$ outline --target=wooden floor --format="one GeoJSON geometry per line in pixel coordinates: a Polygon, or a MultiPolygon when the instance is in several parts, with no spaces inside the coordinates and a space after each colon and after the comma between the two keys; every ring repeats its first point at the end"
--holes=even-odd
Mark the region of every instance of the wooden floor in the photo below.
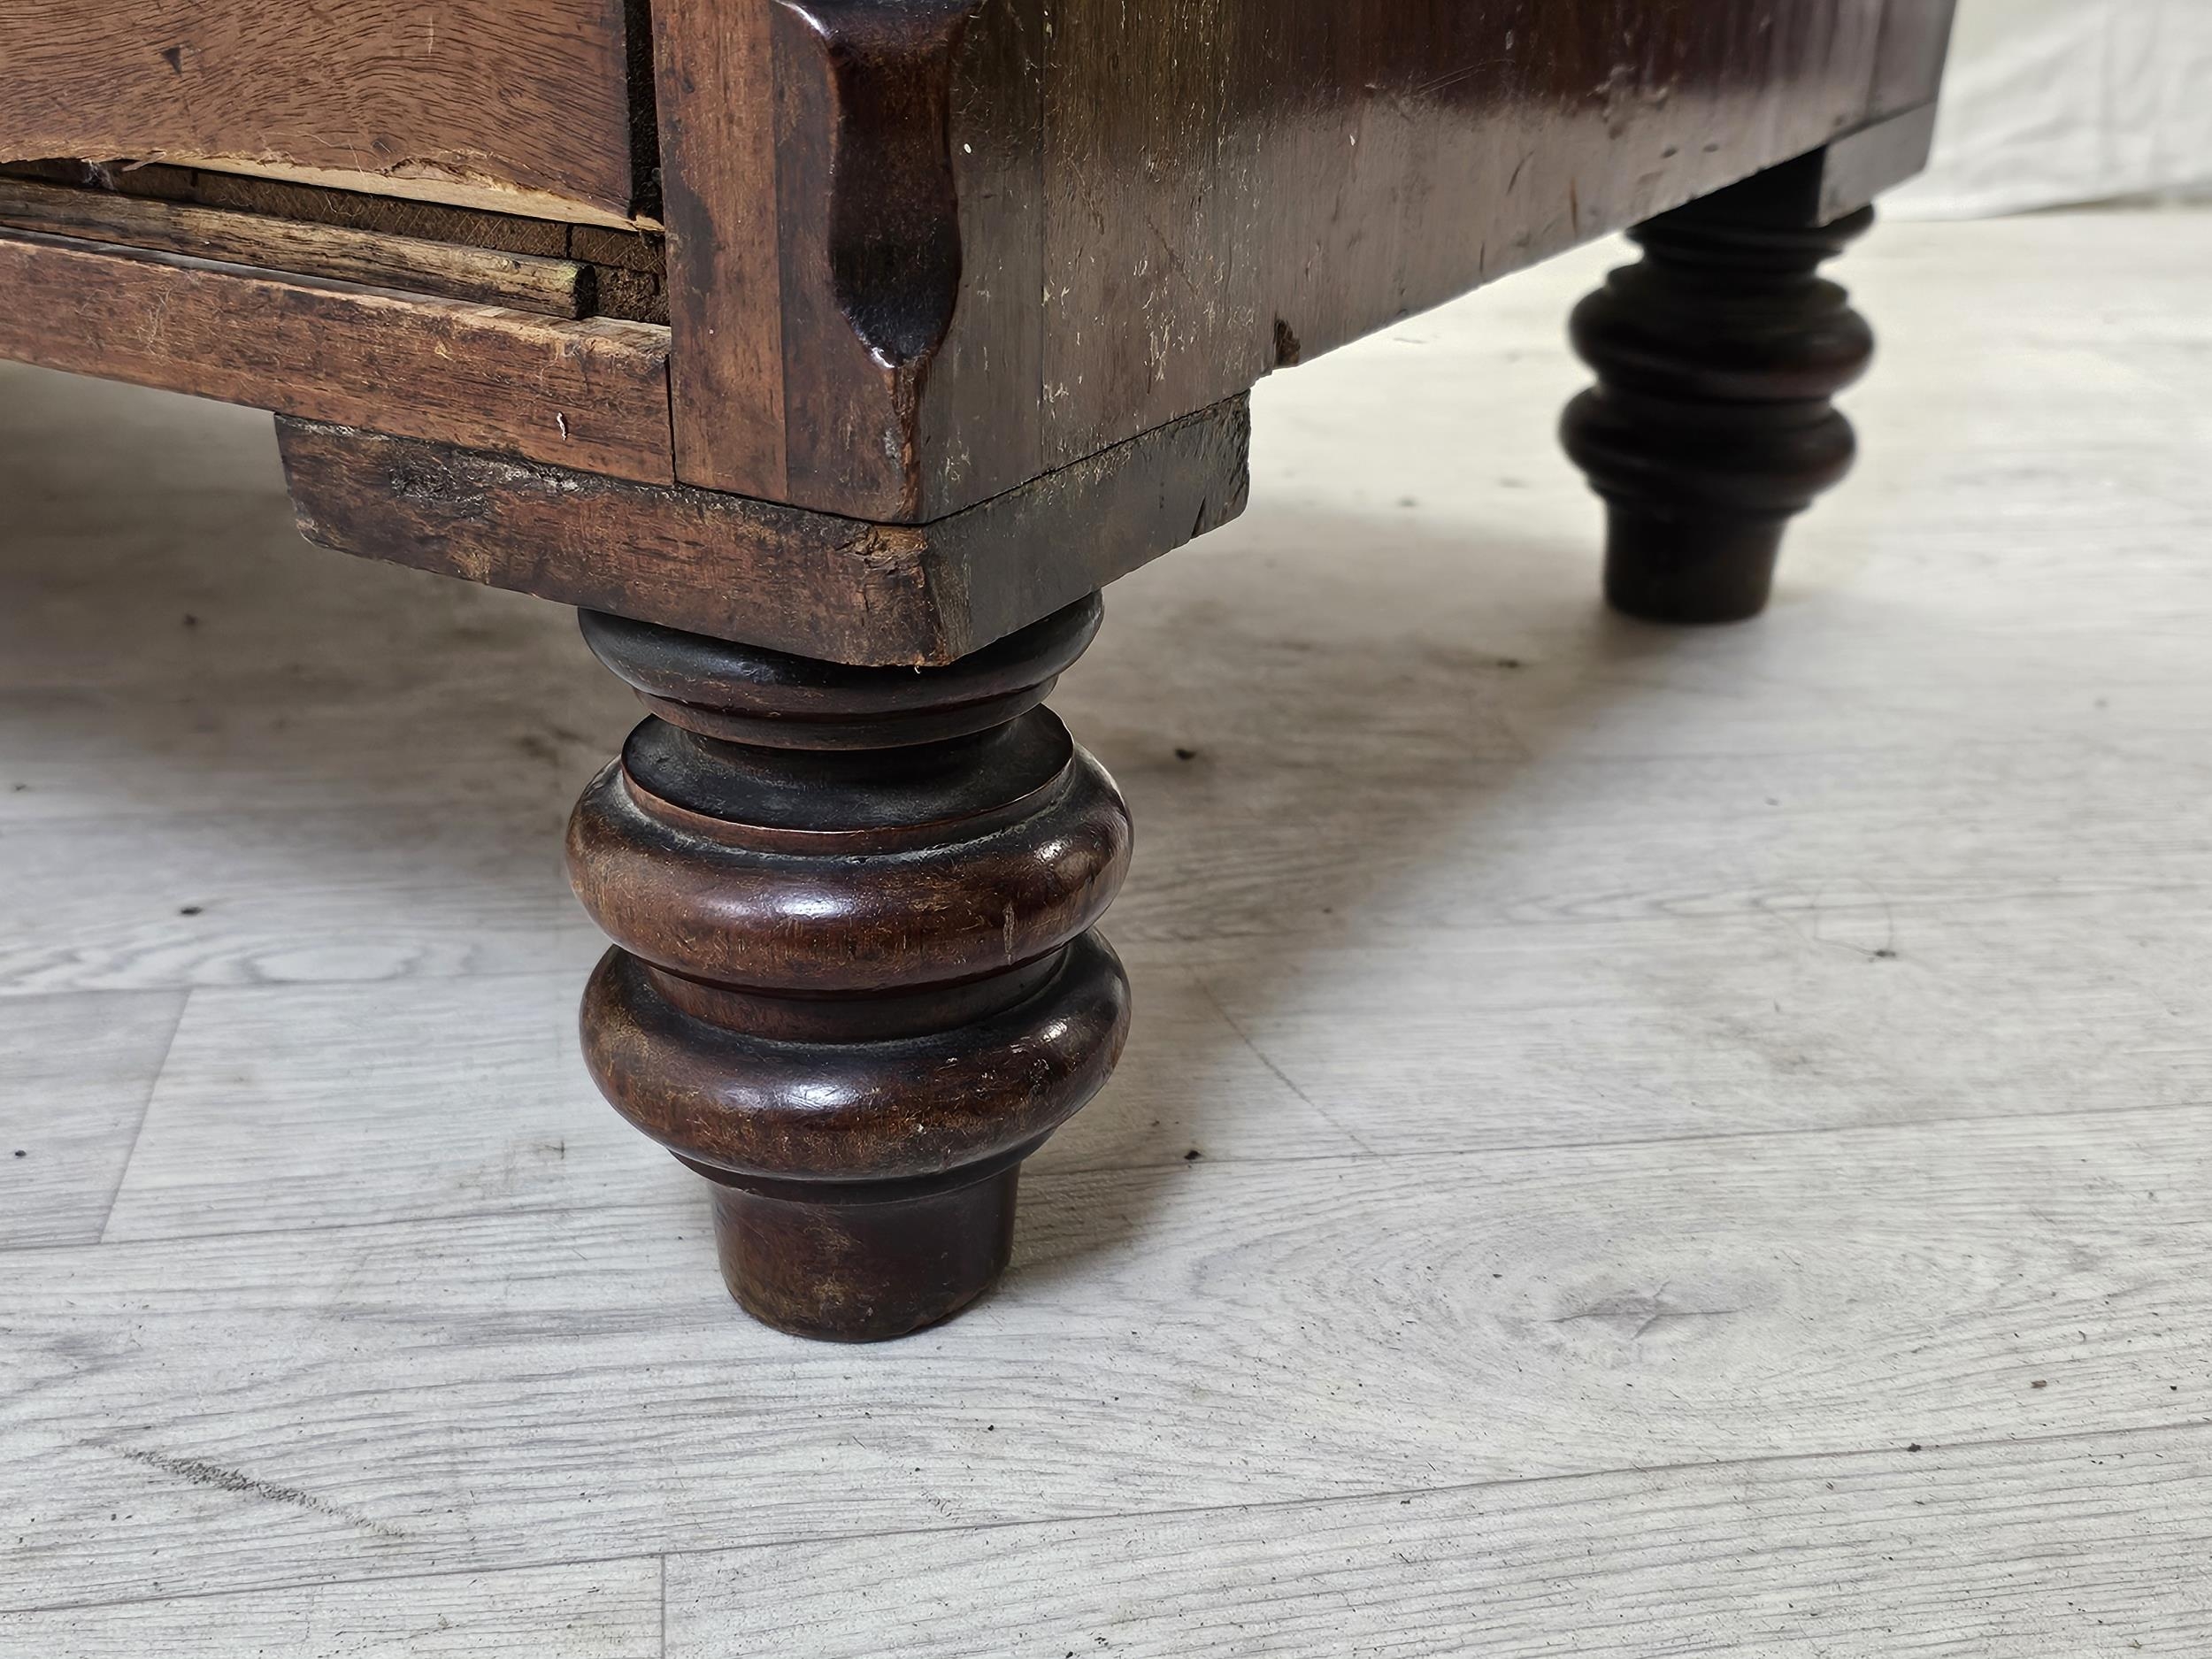
{"type": "Polygon", "coordinates": [[[715,1279],[702,1187],[595,1101],[572,1049],[572,1006],[597,943],[564,887],[560,822],[634,712],[554,609],[305,549],[293,535],[263,417],[0,369],[0,1649],[12,1655],[2198,1655],[2212,1651],[2212,217],[2105,217],[1884,230],[1851,263],[1887,355],[1851,406],[1869,440],[1862,474],[1800,532],[1776,612],[1743,630],[1678,634],[1609,619],[1595,605],[1596,509],[1552,446],[1555,412],[1580,381],[1560,325],[1612,250],[1570,259],[1263,388],[1251,516],[1114,591],[1106,636],[1057,703],[1124,783],[1141,826],[1137,871],[1109,926],[1138,982],[1139,1033],[1110,1091],[1033,1165],[1013,1276],[969,1318],[879,1350],[805,1346],[740,1318],[715,1279]]]}

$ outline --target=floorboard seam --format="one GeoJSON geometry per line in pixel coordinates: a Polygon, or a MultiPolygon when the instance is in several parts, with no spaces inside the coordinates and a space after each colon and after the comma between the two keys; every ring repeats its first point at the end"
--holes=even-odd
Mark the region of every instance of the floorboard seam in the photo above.
{"type": "MultiPolygon", "coordinates": [[[[1731,1132],[1637,1140],[1524,1142],[1456,1149],[1397,1153],[1374,1151],[1279,1157],[1207,1156],[1202,1162],[1210,1168],[1290,1168],[1332,1164],[1462,1163],[1481,1158],[1657,1148],[2001,1125],[2107,1120],[2133,1117],[2183,1115],[2212,1110],[2212,1099],[2162,1104],[2012,1114],[1982,1114],[1886,1122],[1731,1132]]],[[[448,1212],[286,1227],[167,1233],[110,1240],[104,1227],[97,1245],[50,1244],[0,1251],[0,1256],[27,1256],[102,1247],[112,1248],[250,1239],[283,1239],[379,1229],[598,1214],[636,1215],[680,1212],[696,1206],[687,1197],[448,1212]]],[[[1037,1170],[1025,1174],[1030,1182],[1045,1183],[1190,1171],[1191,1161],[1180,1156],[1168,1162],[1037,1170]]]]}
{"type": "Polygon", "coordinates": [[[100,1232],[92,1248],[107,1243],[109,1232],[160,1085],[168,1067],[195,992],[188,987],[182,995],[159,1059],[148,1083],[126,1155],[104,1210],[100,1232]]]}
{"type": "Polygon", "coordinates": [[[1248,1502],[1021,1517],[942,1526],[891,1528],[848,1533],[804,1533],[778,1539],[664,1550],[661,1554],[512,1562],[495,1561],[442,1571],[295,1579],[147,1597],[59,1602],[0,1609],[0,1627],[13,1617],[282,1594],[303,1589],[346,1587],[478,1576],[609,1567],[652,1559],[660,1563],[664,1619],[669,1562],[800,1547],[822,1548],[892,1540],[994,1532],[1025,1528],[1087,1526],[1122,1521],[1146,1522],[1241,1513],[1274,1513],[1401,1500],[1453,1497],[1479,1492],[1624,1478],[1729,1471],[1863,1458],[2103,1444],[2154,1435],[2193,1435],[2212,1432],[2212,1417],[2127,1428],[2078,1431],[2061,1434],[1927,1443],[1914,1448],[1892,1446],[1764,1455],[1744,1458],[1672,1462],[1494,1479],[1430,1486],[1400,1487],[1248,1502]]]}

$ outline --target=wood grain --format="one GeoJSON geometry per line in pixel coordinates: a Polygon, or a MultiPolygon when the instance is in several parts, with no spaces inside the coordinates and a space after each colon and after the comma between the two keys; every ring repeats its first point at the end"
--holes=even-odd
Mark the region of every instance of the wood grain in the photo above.
{"type": "Polygon", "coordinates": [[[42,232],[81,241],[102,242],[295,274],[435,296],[572,319],[582,311],[584,268],[572,260],[500,252],[462,244],[315,224],[159,200],[0,179],[0,227],[42,232]]]}
{"type": "MultiPolygon", "coordinates": [[[[399,285],[441,292],[448,267],[458,257],[468,270],[495,285],[513,273],[490,255],[520,255],[520,269],[559,272],[575,264],[578,301],[556,300],[554,310],[572,316],[579,311],[664,325],[668,322],[664,237],[641,223],[610,225],[562,222],[417,200],[194,169],[150,165],[124,167],[76,161],[0,165],[0,177],[99,193],[103,200],[155,201],[232,210],[255,217],[253,231],[326,257],[331,248],[360,236],[376,273],[386,242],[428,274],[411,279],[403,271],[399,285]],[[329,242],[298,234],[301,229],[326,226],[349,234],[329,242]],[[428,252],[413,248],[417,242],[440,245],[428,252]]],[[[250,238],[237,257],[254,264],[265,250],[250,238]]],[[[480,290],[474,276],[451,288],[464,297],[480,290]]],[[[513,302],[532,308],[526,280],[513,302]]],[[[205,251],[188,242],[186,253],[205,251]]]]}
{"type": "Polygon", "coordinates": [[[787,480],[774,62],[772,4],[729,5],[718,0],[660,0],[653,12],[673,342],[672,387],[678,478],[699,487],[771,500],[785,500],[787,480]]]}
{"type": "Polygon", "coordinates": [[[1608,230],[1617,229],[1821,144],[1865,120],[1881,0],[1798,0],[1797,4],[1640,8],[1617,23],[1601,9],[1495,3],[1407,14],[1397,5],[1289,7],[1217,1],[1158,19],[1107,0],[1065,0],[1053,7],[1048,119],[1047,458],[1064,457],[1115,439],[1228,380],[1241,385],[1608,230]],[[1318,96],[1294,99],[1290,88],[1318,75],[1318,96]]]}
{"type": "MultiPolygon", "coordinates": [[[[138,1137],[127,1180],[120,1167],[129,1135],[113,1149],[94,1205],[78,1210],[45,1191],[31,1193],[22,1214],[46,1217],[47,1242],[142,1241],[203,1231],[289,1231],[516,1210],[553,1210],[643,1202],[680,1206],[693,1197],[696,1179],[609,1111],[573,1059],[576,990],[600,949],[595,937],[580,937],[551,973],[484,973],[322,987],[296,985],[274,996],[245,986],[199,989],[150,1102],[142,1085],[127,1123],[138,1137]],[[463,1093],[472,1104],[425,1139],[421,1103],[463,1093]],[[302,1044],[289,1037],[310,1022],[330,1024],[328,1040],[302,1044]],[[396,1031],[437,1035],[434,1041],[393,1044],[396,1031]]],[[[0,999],[0,1019],[19,1002],[18,1030],[64,998],[0,999]]],[[[557,861],[548,861],[548,903],[562,885],[557,861]]],[[[104,1088],[121,1119],[126,1090],[104,1088]]]]}
{"type": "MultiPolygon", "coordinates": [[[[929,523],[1244,392],[1257,380],[1548,255],[1815,149],[1932,92],[1947,23],[1925,1],[1819,0],[1640,10],[1632,19],[1501,0],[1408,19],[1394,0],[1287,10],[1267,0],[1216,0],[1154,16],[1110,0],[949,0],[895,10],[788,0],[736,7],[678,0],[655,23],[672,265],[667,288],[616,280],[607,292],[622,316],[671,319],[673,475],[692,485],[879,522],[929,523]]],[[[364,20],[351,44],[364,65],[388,65],[395,40],[425,55],[351,112],[370,127],[403,92],[428,110],[409,130],[419,148],[474,143],[447,103],[500,136],[520,210],[621,222],[647,173],[590,180],[539,151],[545,129],[601,160],[628,153],[610,133],[634,108],[595,109],[588,96],[630,52],[618,0],[546,0],[479,19],[481,0],[439,0],[446,8],[364,20]],[[502,53],[544,36],[582,62],[553,55],[482,96],[467,75],[499,73],[502,53]],[[576,205],[547,209],[538,173],[557,172],[576,205]],[[434,29],[471,46],[438,58],[434,29]]],[[[173,71],[144,41],[173,33],[161,0],[134,0],[146,17],[108,21],[97,50],[71,33],[41,50],[107,83],[120,71],[97,55],[138,52],[182,87],[212,63],[269,96],[308,97],[317,84],[235,6],[200,23],[173,71]],[[235,62],[208,43],[237,35],[235,62]]],[[[300,155],[239,156],[143,142],[127,152],[382,188],[431,163],[353,137],[351,174],[300,155]]],[[[99,156],[115,146],[23,137],[17,146],[99,156]]],[[[35,134],[53,89],[38,81],[21,129],[35,134]]],[[[451,157],[430,168],[450,185],[479,180],[451,157]]],[[[160,103],[130,106],[154,128],[170,118],[160,103]]]]}
{"type": "Polygon", "coordinates": [[[281,1652],[328,1659],[658,1659],[662,1653],[660,1565],[646,1559],[488,1573],[451,1573],[392,1580],[315,1586],[242,1595],[151,1597],[103,1609],[73,1608],[0,1614],[0,1653],[57,1659],[127,1659],[153,1652],[178,1659],[235,1659],[239,1655],[281,1652]]]}
{"type": "Polygon", "coordinates": [[[786,241],[780,302],[790,498],[839,503],[842,511],[894,521],[926,520],[994,495],[1047,469],[1039,430],[1041,367],[1037,320],[1045,276],[1043,19],[1042,0],[937,0],[895,12],[830,4],[775,6],[778,200],[786,241]]]}
{"type": "MultiPolygon", "coordinates": [[[[120,1146],[97,1189],[111,1243],[632,1204],[696,1205],[695,1179],[606,1109],[572,1056],[575,994],[600,947],[588,925],[540,946],[536,972],[495,946],[476,959],[426,953],[383,979],[213,986],[199,990],[146,1110],[128,1178],[117,1193],[120,1146]],[[426,1116],[423,1102],[465,1094],[470,1110],[426,1116]]],[[[1417,1056],[1432,1053],[1448,1018],[1429,1002],[1408,1013],[1409,1058],[1377,1068],[1374,1110],[1336,1121],[1294,1090],[1330,1102],[1350,1087],[1329,1048],[1379,1018],[1367,1003],[1332,1019],[1310,1018],[1306,1041],[1286,1041],[1283,1020],[1254,1018],[1249,989],[1217,974],[1201,986],[1177,967],[1139,964],[1133,976],[1144,1022],[1110,1089],[1047,1145],[1030,1167],[1041,1174],[1178,1164],[1194,1147],[1211,1161],[1353,1156],[1362,1145],[1402,1152],[1448,1119],[1443,1096],[1455,1080],[1511,1066],[1517,1052],[1479,1051],[1420,1080],[1417,1056]],[[1251,1030],[1295,1084],[1268,1071],[1236,1033],[1251,1030]],[[1236,1010],[1233,1025],[1208,993],[1236,1010]]],[[[1536,1032],[1518,1050],[1540,1066],[1525,1112],[1487,1116],[1444,1144],[1530,1144],[1546,1137],[1581,1139],[1705,1132],[1761,1079],[1741,1055],[1720,1056],[1696,1080],[1736,1091],[1709,1114],[1672,1113],[1658,1100],[1632,1096],[1617,1120],[1601,1125],[1574,1091],[1553,1043],[1564,1020],[1633,1019],[1635,1003],[1563,1005],[1532,991],[1515,1010],[1536,1032]]],[[[78,1210],[38,1187],[25,1209],[57,1243],[103,1237],[98,1205],[78,1210]]],[[[1814,1094],[1788,1122],[1806,1127],[1866,1120],[1840,1087],[1814,1094]]],[[[1649,1064],[1649,1049],[1610,1041],[1593,1064],[1601,1077],[1649,1064]]],[[[280,896],[292,911],[344,917],[345,902],[293,887],[280,896]]],[[[2062,1063],[2083,1039],[2069,1009],[2064,1036],[2037,1048],[2037,1063],[2062,1063]]],[[[1453,959],[1415,951],[1395,983],[1437,976],[1453,959]]],[[[403,892],[376,871],[396,910],[423,916],[442,901],[403,892]]],[[[534,882],[547,912],[566,896],[557,867],[534,882]]],[[[253,924],[217,904],[219,927],[253,924]]],[[[526,856],[523,833],[510,832],[514,862],[526,856]]],[[[269,947],[261,958],[280,972],[286,958],[269,947]]],[[[1348,974],[1373,966],[1364,957],[1340,964],[1348,974]]],[[[2126,1098],[2116,1079],[2099,1105],[2126,1098]]],[[[1777,966],[1763,956],[1746,975],[1777,966]]]]}
{"type": "Polygon", "coordinates": [[[663,481],[671,476],[664,329],[614,320],[558,321],[513,311],[286,277],[269,272],[19,233],[0,237],[0,285],[12,297],[0,326],[0,355],[50,366],[180,390],[325,420],[377,423],[388,431],[626,477],[663,481]]]}
{"type": "Polygon", "coordinates": [[[620,0],[444,0],[394,9],[375,0],[326,0],[311,8],[265,6],[250,0],[124,0],[94,8],[8,0],[0,10],[0,159],[72,157],[273,166],[363,177],[403,190],[407,182],[526,192],[627,217],[645,180],[634,154],[625,6],[620,0]]]}
{"type": "Polygon", "coordinates": [[[280,438],[303,533],[317,543],[674,627],[832,661],[881,664],[943,664],[968,655],[1233,518],[1245,505],[1248,411],[1236,399],[930,526],[872,525],[692,488],[654,488],[541,469],[357,431],[286,422],[280,438]]]}
{"type": "MultiPolygon", "coordinates": [[[[1463,1153],[2047,1115],[2055,1107],[2044,1079],[2068,1078],[2064,1106],[2082,1113],[2193,1105],[2212,1094],[2212,1048],[2191,1033],[2212,1009],[2202,994],[2162,1001],[2152,987],[2186,981],[2195,941],[2185,923],[2159,925],[2153,904],[2105,904],[2105,944],[2062,916],[2032,923],[1993,907],[1950,907],[1920,916],[1905,936],[1910,966],[1877,962],[1886,923],[1829,915],[1825,947],[1771,925],[1525,926],[1367,949],[1300,943],[1294,970],[1255,969],[1268,946],[1136,938],[1127,945],[1141,1022],[1112,1087],[1042,1150],[1032,1168],[1042,1175],[1178,1166],[1194,1149],[1210,1164],[1463,1153]],[[2141,1053],[2108,1056],[2108,1032],[2119,1025],[2147,1033],[2141,1053]],[[1704,988],[1694,1000],[1661,990],[1676,973],[1704,988]]],[[[264,905],[228,898],[195,846],[196,890],[216,892],[197,956],[143,949],[132,967],[202,981],[150,1106],[105,1236],[135,1240],[683,1198],[687,1178],[603,1109],[571,1055],[573,994],[598,949],[588,928],[558,931],[559,872],[536,869],[485,905],[480,950],[436,923],[465,889],[372,864],[363,878],[387,897],[380,929],[370,899],[288,884],[264,905]],[[350,956],[286,942],[286,912],[358,935],[350,956]],[[472,1102],[468,1112],[424,1117],[443,1074],[472,1102]],[[297,1028],[326,1033],[312,1045],[285,1041],[297,1028]]],[[[438,857],[412,814],[380,817],[403,862],[438,857]]],[[[514,864],[529,856],[531,826],[470,822],[514,864]]],[[[255,826],[233,880],[289,853],[255,826]]],[[[117,856],[104,839],[89,854],[107,869],[117,856]]]]}
{"type": "Polygon", "coordinates": [[[1894,98],[1933,85],[1945,35],[1907,0],[1885,35],[1885,0],[1800,0],[1607,11],[1503,0],[1424,11],[1391,1],[1294,8],[1259,0],[1148,8],[1110,0],[949,0],[896,12],[784,0],[733,15],[680,6],[662,19],[664,139],[674,188],[680,383],[696,375],[700,398],[678,403],[685,480],[878,520],[925,521],[1248,388],[1257,380],[1535,261],[1819,148],[1906,105],[1874,106],[1878,73],[1894,98]],[[718,388],[748,413],[740,433],[711,405],[718,388]],[[772,184],[780,227],[772,247],[759,221],[772,184]]]}
{"type": "Polygon", "coordinates": [[[1900,1653],[2198,1655],[2212,1639],[2212,1593],[2195,1566],[2210,1538],[2200,1494],[2212,1475],[2212,1433],[2200,1425],[2136,1433],[1602,1475],[1324,1503],[900,1537],[670,1558],[668,1655],[693,1659],[756,1647],[842,1659],[887,1654],[947,1659],[982,1653],[1105,1653],[1143,1659],[1286,1653],[1314,1655],[1557,1655],[1563,1632],[1592,1659],[1643,1659],[1654,1654],[1740,1655],[1763,1659],[1886,1659],[1900,1653]]]}
{"type": "Polygon", "coordinates": [[[100,1235],[183,1008],[183,997],[170,992],[0,1000],[0,1250],[95,1242],[100,1235]]]}
{"type": "Polygon", "coordinates": [[[2212,1125],[2200,1110],[1448,1157],[1213,1165],[1030,1181],[1014,1271],[1004,1288],[956,1325],[903,1344],[888,1368],[762,1333],[730,1315],[690,1208],[593,1210],[46,1252],[12,1291],[0,1503],[22,1520],[9,1566],[12,1595],[50,1605],[143,1594],[147,1549],[162,1548],[163,1580],[213,1591],[440,1569],[719,1548],[861,1533],[1336,1497],[1713,1460],[2122,1432],[2196,1422],[2202,1367],[2189,1334],[2212,1323],[2212,1125]],[[726,1427],[641,1449],[637,1423],[726,1427]],[[825,1457],[877,1479],[822,1481],[825,1457]]]}
{"type": "MultiPolygon", "coordinates": [[[[290,984],[538,972],[550,961],[571,965],[571,990],[602,947],[558,875],[557,844],[563,809],[514,799],[511,789],[493,802],[457,807],[404,801],[365,816],[375,797],[354,791],[349,803],[315,810],[209,811],[172,818],[158,861],[142,856],[148,825],[66,819],[7,831],[8,870],[23,886],[0,892],[0,914],[15,925],[32,915],[35,887],[58,926],[30,932],[19,926],[0,943],[0,995],[250,984],[266,978],[290,984]],[[342,925],[303,934],[298,918],[327,902],[342,925]],[[353,872],[334,888],[328,859],[349,860],[353,872]],[[72,879],[88,869],[101,872],[97,886],[72,879]],[[196,904],[201,918],[179,915],[196,904]]],[[[590,770],[581,751],[557,780],[570,796],[590,770]]],[[[538,754],[562,752],[539,733],[526,741],[538,754]]],[[[427,718],[411,726],[428,739],[441,723],[427,718]]],[[[551,766],[541,757],[523,775],[544,777],[551,766]]],[[[326,789],[331,757],[319,762],[326,789]]]]}

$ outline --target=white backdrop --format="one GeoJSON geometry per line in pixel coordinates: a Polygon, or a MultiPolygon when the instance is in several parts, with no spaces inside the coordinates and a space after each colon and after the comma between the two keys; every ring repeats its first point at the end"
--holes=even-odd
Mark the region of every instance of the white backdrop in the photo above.
{"type": "Polygon", "coordinates": [[[2212,194],[2212,0],[1962,0],[1934,163],[1928,175],[1885,201],[1900,217],[1966,218],[2147,194],[2212,194]]]}

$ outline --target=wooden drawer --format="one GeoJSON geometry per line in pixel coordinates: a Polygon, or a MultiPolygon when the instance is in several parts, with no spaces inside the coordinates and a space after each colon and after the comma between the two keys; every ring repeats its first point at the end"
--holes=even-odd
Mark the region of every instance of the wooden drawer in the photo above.
{"type": "Polygon", "coordinates": [[[629,27],[625,0],[0,0],[0,160],[67,157],[173,161],[482,203],[549,217],[626,219],[652,179],[650,105],[632,106],[632,51],[644,60],[643,25],[629,27]]]}

